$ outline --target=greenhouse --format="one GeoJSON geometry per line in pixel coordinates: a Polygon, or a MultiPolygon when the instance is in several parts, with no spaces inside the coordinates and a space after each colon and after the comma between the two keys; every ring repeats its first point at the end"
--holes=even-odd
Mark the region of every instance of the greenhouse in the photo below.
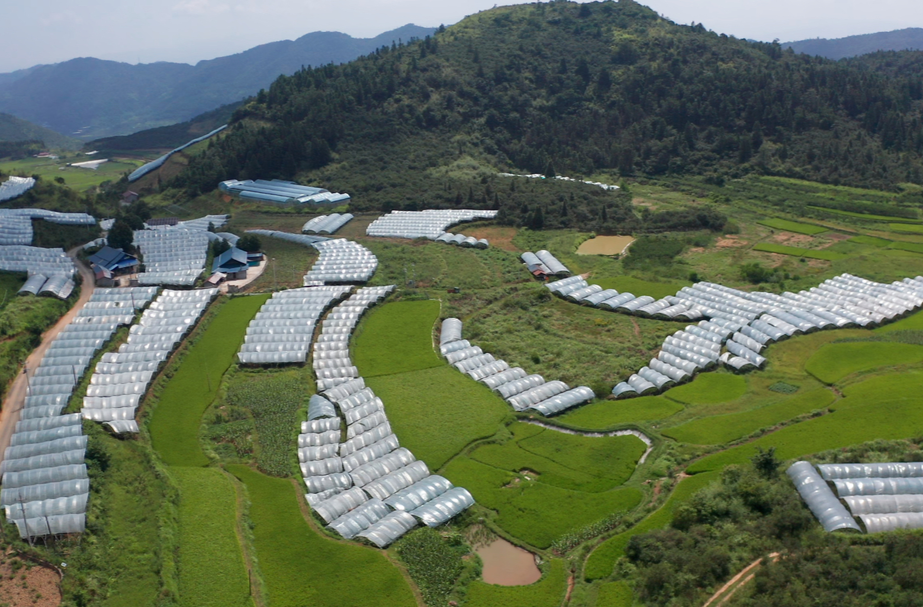
{"type": "Polygon", "coordinates": [[[497,360],[490,354],[462,339],[462,322],[454,317],[443,320],[440,338],[440,350],[446,360],[458,370],[475,380],[485,384],[507,401],[517,411],[534,410],[546,415],[552,415],[593,400],[595,396],[591,389],[584,386],[573,389],[562,381],[547,382],[541,375],[529,375],[521,368],[511,369],[505,361],[497,360]]]}
{"type": "Polygon", "coordinates": [[[0,271],[21,272],[31,275],[38,274],[48,277],[60,275],[70,278],[77,272],[73,262],[62,249],[48,249],[28,246],[12,245],[10,246],[0,246],[0,271]]]}
{"type": "Polygon", "coordinates": [[[316,284],[341,283],[358,283],[367,282],[377,270],[378,260],[368,249],[357,243],[344,239],[322,240],[311,245],[319,251],[319,257],[304,278],[305,286],[316,284]]]}
{"type": "Polygon", "coordinates": [[[348,202],[350,198],[349,194],[332,193],[325,189],[307,186],[303,186],[293,182],[274,179],[274,180],[230,180],[219,183],[219,189],[230,194],[245,200],[254,200],[264,202],[303,204],[334,204],[348,202]]]}
{"type": "Polygon", "coordinates": [[[207,257],[209,240],[204,229],[184,229],[172,227],[164,229],[140,230],[134,232],[134,243],[143,255],[145,270],[138,278],[142,285],[159,285],[192,286],[204,270],[207,257]]]}
{"type": "Polygon", "coordinates": [[[305,223],[302,229],[302,233],[313,234],[325,234],[330,235],[334,234],[355,217],[349,213],[342,214],[334,213],[329,215],[321,215],[312,219],[305,223]]]}
{"type": "MultiPolygon", "coordinates": [[[[91,377],[81,412],[84,419],[100,422],[133,421],[136,409],[160,363],[166,360],[183,337],[196,323],[217,292],[214,288],[194,291],[180,291],[164,290],[142,315],[138,322],[131,327],[126,342],[119,347],[118,351],[104,354],[91,377]]],[[[147,303],[145,299],[135,300],[134,292],[139,290],[118,289],[129,292],[123,295],[132,298],[131,305],[147,303]]],[[[109,427],[113,431],[122,428],[132,428],[129,423],[109,427]]],[[[155,292],[150,289],[143,291],[149,299],[155,292]]]]}
{"type": "Polygon", "coordinates": [[[7,180],[0,185],[0,202],[4,202],[18,197],[34,187],[36,182],[34,178],[28,177],[9,176],[7,180]]]}
{"type": "Polygon", "coordinates": [[[140,167],[130,174],[128,178],[128,182],[134,182],[153,171],[158,169],[174,154],[182,151],[200,142],[208,139],[226,129],[228,125],[224,125],[205,135],[194,139],[162,156],[155,160],[140,167]]]}
{"type": "Polygon", "coordinates": [[[416,519],[408,513],[399,511],[394,511],[384,517],[356,536],[361,537],[368,540],[379,548],[384,548],[392,543],[417,526],[416,519]]]}
{"type": "MultiPolygon", "coordinates": [[[[486,210],[454,209],[445,209],[441,210],[407,211],[394,211],[377,219],[368,226],[366,233],[369,236],[400,238],[409,239],[424,238],[430,240],[437,240],[444,234],[449,227],[465,222],[494,219],[497,215],[498,211],[486,210]]],[[[480,241],[474,240],[475,244],[467,244],[471,246],[486,247],[486,240],[481,246],[480,241]]],[[[458,240],[453,243],[459,244],[458,240]]]]}

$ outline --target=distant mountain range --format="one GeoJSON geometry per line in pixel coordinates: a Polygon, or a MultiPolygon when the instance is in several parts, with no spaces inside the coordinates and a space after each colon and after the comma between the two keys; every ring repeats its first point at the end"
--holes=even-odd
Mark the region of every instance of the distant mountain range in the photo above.
{"type": "Polygon", "coordinates": [[[313,32],[293,41],[279,41],[255,47],[242,53],[200,62],[194,65],[164,62],[134,65],[91,58],[79,58],[58,64],[38,66],[0,75],[0,110],[49,129],[84,140],[127,134],[146,129],[176,124],[254,94],[266,87],[280,75],[290,75],[302,67],[347,62],[397,41],[426,37],[436,29],[407,25],[370,39],[358,39],[338,32],[313,32]]]}
{"type": "Polygon", "coordinates": [[[0,113],[0,142],[37,141],[43,142],[46,147],[70,149],[76,149],[80,147],[80,142],[75,139],[69,138],[51,130],[36,125],[29,122],[8,114],[0,113]]]}
{"type": "Polygon", "coordinates": [[[835,60],[883,51],[923,50],[923,28],[908,28],[900,30],[853,36],[837,39],[814,39],[783,43],[782,47],[790,47],[796,52],[820,56],[835,60]]]}

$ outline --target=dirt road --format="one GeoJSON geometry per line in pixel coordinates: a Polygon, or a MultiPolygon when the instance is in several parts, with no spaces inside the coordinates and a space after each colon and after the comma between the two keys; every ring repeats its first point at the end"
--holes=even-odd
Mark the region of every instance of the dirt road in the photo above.
{"type": "MultiPolygon", "coordinates": [[[[31,375],[38,366],[51,343],[54,339],[73,319],[88,301],[95,289],[95,282],[93,272],[76,257],[81,246],[68,251],[82,277],[81,294],[76,304],[51,328],[43,334],[41,345],[26,359],[26,367],[31,375]]],[[[2,462],[5,450],[9,444],[16,425],[20,418],[20,412],[24,404],[27,388],[27,381],[25,375],[20,372],[10,387],[3,401],[0,411],[0,462],[2,462]]]]}

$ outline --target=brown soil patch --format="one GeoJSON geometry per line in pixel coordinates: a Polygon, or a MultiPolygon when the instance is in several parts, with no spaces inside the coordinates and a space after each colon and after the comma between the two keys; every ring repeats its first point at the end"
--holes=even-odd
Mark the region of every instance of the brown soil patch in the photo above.
{"type": "Polygon", "coordinates": [[[641,332],[640,327],[635,318],[634,317],[630,317],[630,319],[632,323],[634,328],[634,332],[637,338],[641,339],[641,332]]]}
{"type": "Polygon", "coordinates": [[[811,236],[786,232],[779,232],[772,236],[773,241],[784,245],[802,248],[811,248],[807,245],[813,244],[814,238],[811,236]]]}
{"type": "Polygon", "coordinates": [[[706,252],[704,247],[693,247],[688,250],[689,255],[690,254],[697,254],[706,252]]]}
{"type": "Polygon", "coordinates": [[[8,551],[0,561],[0,604],[16,607],[56,607],[61,604],[59,586],[60,578],[57,572],[52,569],[16,557],[8,551]]]}
{"type": "Polygon", "coordinates": [[[636,206],[649,207],[647,208],[655,209],[656,205],[649,201],[645,199],[641,198],[632,198],[632,204],[636,206]]]}
{"type": "Polygon", "coordinates": [[[459,231],[467,236],[471,236],[478,239],[487,239],[491,247],[495,247],[504,250],[517,253],[521,251],[513,244],[512,240],[516,235],[519,229],[512,227],[490,226],[467,229],[463,226],[459,226],[459,231]]]}
{"type": "Polygon", "coordinates": [[[725,235],[724,237],[718,239],[715,246],[718,248],[729,248],[740,247],[748,244],[747,242],[734,235],[725,235]]]}

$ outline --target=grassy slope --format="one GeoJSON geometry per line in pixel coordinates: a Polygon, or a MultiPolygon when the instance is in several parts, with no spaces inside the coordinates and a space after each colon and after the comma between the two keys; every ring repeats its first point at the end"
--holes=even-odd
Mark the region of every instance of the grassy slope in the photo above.
{"type": "Polygon", "coordinates": [[[666,392],[669,398],[687,404],[714,404],[733,400],[742,396],[747,392],[747,383],[744,377],[727,373],[705,373],[699,375],[690,383],[677,387],[666,392]]]}
{"type": "Polygon", "coordinates": [[[879,368],[915,363],[923,360],[923,347],[909,344],[880,342],[836,343],[826,345],[818,350],[806,363],[805,370],[827,384],[833,384],[853,373],[879,368]]]}
{"type": "Polygon", "coordinates": [[[758,223],[771,228],[800,234],[811,235],[816,235],[828,231],[828,228],[820,226],[776,218],[772,218],[759,221],[758,223]]]}
{"type": "Polygon", "coordinates": [[[253,524],[254,543],[259,556],[261,572],[266,583],[270,607],[299,607],[303,605],[318,607],[364,606],[368,605],[415,606],[413,594],[404,578],[380,551],[323,537],[308,525],[298,505],[302,497],[289,480],[271,478],[242,465],[230,465],[229,470],[245,484],[251,502],[250,517],[253,524]]]}
{"type": "Polygon", "coordinates": [[[360,332],[355,335],[355,363],[365,378],[419,370],[441,366],[443,362],[433,349],[432,328],[440,314],[440,303],[434,300],[389,303],[370,315],[360,332]]]}
{"type": "Polygon", "coordinates": [[[556,418],[556,422],[566,426],[588,430],[601,430],[613,428],[620,425],[648,421],[654,421],[672,416],[683,409],[683,405],[661,396],[656,397],[650,396],[618,401],[601,401],[580,408],[556,418]]]}
{"type": "Polygon", "coordinates": [[[185,356],[184,363],[167,384],[159,398],[159,403],[151,418],[149,427],[153,446],[166,464],[176,466],[208,466],[209,460],[201,451],[197,437],[202,415],[217,394],[221,378],[232,362],[243,338],[245,329],[262,304],[268,299],[268,295],[234,298],[226,303],[197,342],[191,346],[185,356]]]}

